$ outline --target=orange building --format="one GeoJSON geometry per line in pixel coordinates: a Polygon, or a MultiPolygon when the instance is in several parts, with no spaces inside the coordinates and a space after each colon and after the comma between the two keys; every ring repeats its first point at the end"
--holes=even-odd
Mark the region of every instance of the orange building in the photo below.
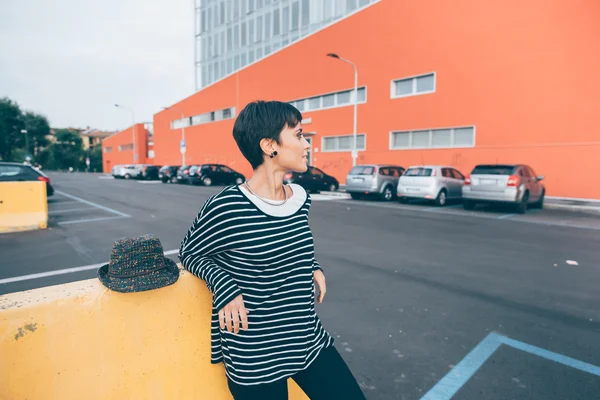
{"type": "Polygon", "coordinates": [[[138,123],[133,126],[109,136],[102,141],[102,153],[103,171],[109,174],[115,165],[126,164],[152,164],[154,156],[154,145],[152,141],[152,130],[149,124],[138,123]]]}
{"type": "Polygon", "coordinates": [[[600,3],[594,0],[560,1],[531,0],[527,1],[433,0],[419,1],[382,0],[220,80],[154,116],[156,164],[181,164],[179,145],[183,125],[187,147],[185,164],[220,162],[250,176],[251,168],[238,150],[232,136],[234,118],[247,103],[257,99],[275,99],[293,103],[303,112],[305,132],[311,133],[311,163],[344,182],[352,164],[353,96],[354,74],[351,66],[325,54],[335,53],[353,62],[358,68],[358,163],[394,163],[405,167],[421,164],[448,164],[468,174],[477,163],[528,163],[538,175],[544,175],[548,196],[600,199],[600,186],[595,185],[597,174],[593,160],[600,155],[600,114],[597,110],[600,100],[600,23],[600,3]]]}

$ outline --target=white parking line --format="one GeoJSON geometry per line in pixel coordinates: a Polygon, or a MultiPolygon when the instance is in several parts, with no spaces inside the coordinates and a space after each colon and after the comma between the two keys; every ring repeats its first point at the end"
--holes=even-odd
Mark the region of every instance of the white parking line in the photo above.
{"type": "Polygon", "coordinates": [[[130,217],[117,216],[113,216],[111,217],[103,217],[87,219],[72,220],[68,221],[59,222],[58,225],[69,225],[83,223],[96,222],[101,221],[112,220],[128,218],[130,217]]]}
{"type": "Polygon", "coordinates": [[[131,216],[129,215],[121,212],[92,202],[60,191],[56,191],[54,192],[71,199],[79,201],[83,203],[103,210],[120,216],[126,218],[131,216]]]}
{"type": "MultiPolygon", "coordinates": [[[[103,262],[101,263],[77,267],[51,271],[40,273],[32,274],[9,278],[0,279],[0,284],[3,284],[36,279],[52,276],[72,273],[95,269],[99,268],[108,262],[103,262]]],[[[164,252],[165,256],[176,254],[179,252],[179,249],[175,249],[164,252]]]]}
{"type": "Polygon", "coordinates": [[[64,213],[75,212],[87,210],[94,210],[94,208],[91,208],[87,207],[85,208],[81,208],[65,209],[53,210],[48,212],[49,215],[64,213]]]}

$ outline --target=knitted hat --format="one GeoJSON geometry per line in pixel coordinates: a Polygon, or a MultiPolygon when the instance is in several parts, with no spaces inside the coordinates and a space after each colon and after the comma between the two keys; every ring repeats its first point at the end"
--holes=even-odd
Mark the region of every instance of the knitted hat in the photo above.
{"type": "Polygon", "coordinates": [[[179,276],[179,270],[175,262],[165,257],[160,240],[153,235],[149,234],[134,238],[123,238],[116,241],[113,245],[109,263],[100,267],[97,274],[99,279],[106,287],[119,292],[137,292],[155,289],[170,285],[176,282],[179,276]]]}

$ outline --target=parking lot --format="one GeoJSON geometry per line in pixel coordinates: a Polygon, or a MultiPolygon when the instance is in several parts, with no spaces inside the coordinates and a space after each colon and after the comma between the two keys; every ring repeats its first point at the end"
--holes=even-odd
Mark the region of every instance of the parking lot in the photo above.
{"type": "MultiPolygon", "coordinates": [[[[556,209],[532,210],[523,216],[512,213],[510,209],[482,207],[465,212],[459,203],[441,209],[425,203],[405,204],[349,199],[343,194],[314,194],[310,222],[315,238],[316,254],[327,276],[328,290],[324,303],[317,308],[324,325],[336,339],[336,345],[353,370],[368,399],[595,399],[600,391],[600,271],[600,215],[556,209]]],[[[118,238],[153,233],[159,237],[167,255],[175,260],[181,239],[204,201],[221,188],[120,180],[96,174],[50,174],[56,193],[49,201],[49,227],[46,231],[28,232],[0,236],[0,250],[3,255],[0,271],[0,294],[95,277],[96,269],[109,258],[112,243],[118,238]]]]}

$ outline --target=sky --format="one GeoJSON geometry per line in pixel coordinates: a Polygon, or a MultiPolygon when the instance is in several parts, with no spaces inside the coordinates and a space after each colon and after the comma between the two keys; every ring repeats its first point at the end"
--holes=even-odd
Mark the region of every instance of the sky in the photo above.
{"type": "Polygon", "coordinates": [[[18,102],[21,109],[40,113],[48,118],[52,127],[94,128],[111,131],[122,130],[132,125],[131,112],[114,107],[115,102],[134,110],[136,122],[152,122],[154,114],[194,93],[194,0],[0,0],[0,97],[7,97],[18,102]]]}

